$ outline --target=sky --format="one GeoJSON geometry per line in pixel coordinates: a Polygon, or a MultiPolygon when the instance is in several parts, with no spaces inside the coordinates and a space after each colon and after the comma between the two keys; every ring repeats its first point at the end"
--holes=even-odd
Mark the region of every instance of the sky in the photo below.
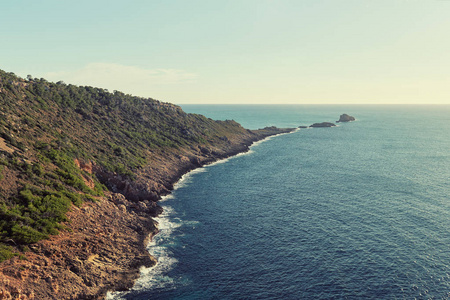
{"type": "Polygon", "coordinates": [[[197,0],[77,0],[15,0],[0,2],[0,69],[25,77],[29,74],[34,77],[80,85],[89,85],[178,104],[450,104],[450,1],[444,0],[197,0]]]}

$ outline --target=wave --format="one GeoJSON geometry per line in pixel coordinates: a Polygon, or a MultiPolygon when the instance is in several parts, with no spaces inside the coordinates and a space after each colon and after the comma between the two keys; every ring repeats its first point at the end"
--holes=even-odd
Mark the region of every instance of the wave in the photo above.
{"type": "MultiPolygon", "coordinates": [[[[176,281],[166,274],[175,267],[178,261],[173,255],[170,249],[176,241],[173,232],[178,228],[182,226],[183,222],[178,218],[174,217],[175,212],[171,206],[163,206],[164,210],[162,214],[153,219],[157,222],[157,226],[159,230],[158,234],[153,237],[147,246],[147,252],[158,261],[155,265],[149,268],[145,267],[140,267],[140,276],[130,291],[120,292],[108,292],[106,298],[108,300],[124,300],[126,296],[136,291],[148,290],[158,288],[170,289],[175,287],[176,281]]],[[[172,194],[163,197],[162,201],[173,198],[172,194]]]]}
{"type": "Polygon", "coordinates": [[[202,169],[205,168],[211,167],[216,165],[225,163],[237,157],[238,157],[251,154],[255,152],[254,151],[250,149],[249,151],[236,154],[236,155],[213,162],[204,166],[202,169]]]}
{"type": "Polygon", "coordinates": [[[160,201],[162,201],[173,198],[173,191],[174,191],[182,187],[191,182],[192,178],[192,175],[199,173],[207,172],[207,170],[203,167],[202,167],[192,170],[185,174],[181,176],[181,177],[173,186],[173,188],[172,193],[162,197],[160,201]]]}
{"type": "Polygon", "coordinates": [[[182,226],[182,222],[180,219],[172,217],[174,210],[169,206],[165,206],[162,214],[154,219],[158,224],[159,233],[153,237],[147,246],[148,253],[157,259],[157,264],[151,268],[141,267],[140,272],[140,276],[131,290],[147,290],[153,288],[169,288],[174,286],[174,279],[166,275],[175,266],[178,261],[170,250],[170,246],[175,242],[173,235],[174,230],[182,226]]]}

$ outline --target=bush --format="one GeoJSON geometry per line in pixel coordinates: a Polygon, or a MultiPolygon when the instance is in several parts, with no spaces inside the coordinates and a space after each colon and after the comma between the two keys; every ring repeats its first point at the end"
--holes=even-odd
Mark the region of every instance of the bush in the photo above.
{"type": "Polygon", "coordinates": [[[9,259],[16,255],[13,251],[12,248],[6,245],[0,243],[0,262],[1,262],[5,260],[9,259]]]}
{"type": "Polygon", "coordinates": [[[42,165],[38,163],[36,163],[32,165],[32,171],[35,175],[39,176],[39,177],[43,175],[44,172],[43,169],[42,165]]]}
{"type": "Polygon", "coordinates": [[[12,227],[11,232],[12,230],[12,236],[14,240],[20,243],[27,244],[35,243],[43,239],[48,238],[48,235],[40,232],[30,227],[29,226],[16,224],[12,227]]]}
{"type": "Polygon", "coordinates": [[[65,196],[69,199],[70,199],[72,203],[78,207],[80,207],[83,202],[81,195],[77,193],[73,193],[66,190],[67,191],[63,191],[64,196],[65,196]]]}

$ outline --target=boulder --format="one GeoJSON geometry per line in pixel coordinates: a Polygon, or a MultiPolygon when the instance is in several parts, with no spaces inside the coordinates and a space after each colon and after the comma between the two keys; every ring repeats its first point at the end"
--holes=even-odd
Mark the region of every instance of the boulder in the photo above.
{"type": "Polygon", "coordinates": [[[148,206],[148,211],[150,215],[150,216],[155,217],[162,213],[164,209],[155,202],[151,201],[148,206]]]}
{"type": "Polygon", "coordinates": [[[128,210],[127,209],[125,205],[121,204],[119,204],[118,207],[118,209],[124,213],[128,210]]]}

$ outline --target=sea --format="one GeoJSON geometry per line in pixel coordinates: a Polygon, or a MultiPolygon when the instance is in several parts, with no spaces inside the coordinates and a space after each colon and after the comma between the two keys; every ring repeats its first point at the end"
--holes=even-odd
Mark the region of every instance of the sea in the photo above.
{"type": "Polygon", "coordinates": [[[251,130],[267,126],[288,127],[307,126],[317,122],[335,122],[343,112],[355,116],[356,122],[338,123],[336,127],[299,129],[292,133],[275,136],[254,144],[248,152],[193,171],[180,179],[172,193],[160,200],[165,212],[157,218],[160,231],[148,245],[148,251],[159,260],[155,268],[141,268],[141,277],[129,292],[108,293],[107,299],[450,299],[450,106],[340,105],[182,105],[184,111],[222,120],[233,119],[251,130]]]}

